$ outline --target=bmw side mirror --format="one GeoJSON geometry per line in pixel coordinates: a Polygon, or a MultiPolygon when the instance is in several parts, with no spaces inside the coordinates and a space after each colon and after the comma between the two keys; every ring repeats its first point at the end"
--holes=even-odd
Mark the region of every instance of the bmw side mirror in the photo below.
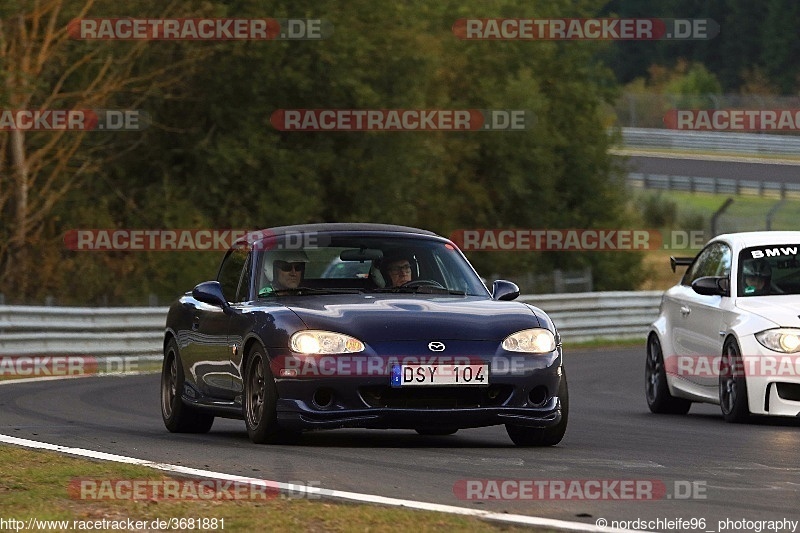
{"type": "Polygon", "coordinates": [[[227,311],[230,307],[226,299],[223,294],[221,286],[218,281],[208,281],[198,284],[192,291],[192,296],[197,300],[204,303],[222,308],[223,310],[227,311]]]}
{"type": "Polygon", "coordinates": [[[500,301],[508,301],[516,299],[520,294],[520,290],[518,286],[512,282],[504,280],[497,280],[493,282],[492,289],[492,299],[500,301]]]}
{"type": "Polygon", "coordinates": [[[730,283],[728,277],[716,276],[706,276],[695,279],[691,285],[693,290],[699,294],[712,296],[716,295],[723,296],[729,296],[730,283]]]}

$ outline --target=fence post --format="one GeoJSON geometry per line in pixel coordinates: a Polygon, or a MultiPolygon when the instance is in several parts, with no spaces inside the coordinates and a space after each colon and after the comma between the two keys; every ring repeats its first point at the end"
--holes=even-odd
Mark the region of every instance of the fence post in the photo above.
{"type": "Polygon", "coordinates": [[[782,199],[775,204],[775,205],[771,207],[766,216],[766,230],[769,231],[772,229],[772,221],[774,216],[778,210],[784,203],[786,199],[782,199]]]}
{"type": "MultiPolygon", "coordinates": [[[[733,198],[728,197],[725,201],[717,210],[712,216],[710,224],[711,228],[712,237],[718,236],[717,229],[717,221],[718,217],[722,215],[727,208],[734,202],[733,198]]],[[[738,186],[738,180],[737,182],[737,188],[738,186]]]]}
{"type": "Polygon", "coordinates": [[[565,292],[564,287],[563,272],[559,269],[553,270],[553,277],[554,293],[561,293],[565,292]]]}

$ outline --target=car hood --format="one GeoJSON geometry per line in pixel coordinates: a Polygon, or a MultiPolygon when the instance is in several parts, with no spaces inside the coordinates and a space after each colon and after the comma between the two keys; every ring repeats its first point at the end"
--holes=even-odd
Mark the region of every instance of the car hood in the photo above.
{"type": "Polygon", "coordinates": [[[524,303],[518,302],[495,301],[480,297],[437,297],[414,295],[349,294],[345,295],[326,295],[323,299],[312,296],[282,298],[281,302],[294,312],[311,329],[319,329],[339,332],[354,336],[368,343],[389,341],[432,340],[502,340],[512,332],[535,327],[544,327],[534,311],[524,303]]]}
{"type": "Polygon", "coordinates": [[[800,327],[800,298],[796,295],[772,295],[768,296],[755,296],[738,298],[736,302],[736,306],[741,309],[752,313],[773,322],[782,327],[800,327]]]}

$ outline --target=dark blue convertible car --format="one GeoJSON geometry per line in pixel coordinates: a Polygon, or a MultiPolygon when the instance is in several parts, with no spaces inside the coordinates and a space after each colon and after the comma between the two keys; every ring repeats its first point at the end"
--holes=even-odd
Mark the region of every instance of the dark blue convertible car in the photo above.
{"type": "Polygon", "coordinates": [[[424,435],[447,435],[460,429],[504,424],[514,444],[526,446],[549,446],[561,442],[568,420],[568,393],[559,333],[541,309],[513,300],[520,294],[517,286],[507,281],[494,281],[491,294],[459,249],[449,240],[430,232],[409,227],[372,224],[317,224],[274,228],[249,234],[226,253],[215,280],[201,283],[171,306],[166,323],[161,392],[162,416],[171,432],[209,432],[215,417],[242,418],[253,443],[284,442],[307,430],[343,427],[412,429],[424,435]]]}

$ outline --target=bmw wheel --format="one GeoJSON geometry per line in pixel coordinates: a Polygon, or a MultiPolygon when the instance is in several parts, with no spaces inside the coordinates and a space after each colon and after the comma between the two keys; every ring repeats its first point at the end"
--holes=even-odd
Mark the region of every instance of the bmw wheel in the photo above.
{"type": "Polygon", "coordinates": [[[720,406],[724,419],[728,422],[739,423],[746,422],[750,419],[749,403],[748,405],[746,379],[744,375],[740,350],[735,339],[730,338],[724,343],[719,376],[719,392],[720,406]]]}
{"type": "Polygon", "coordinates": [[[686,414],[690,409],[692,402],[686,399],[673,397],[669,391],[666,379],[666,372],[661,345],[656,335],[652,334],[648,339],[645,375],[646,398],[650,412],[661,414],[686,414]]]}
{"type": "Polygon", "coordinates": [[[170,432],[183,433],[205,433],[209,431],[214,421],[214,416],[195,407],[183,403],[180,394],[184,384],[184,375],[179,356],[178,347],[175,339],[171,339],[165,348],[161,380],[161,408],[162,416],[165,426],[170,432]]]}

